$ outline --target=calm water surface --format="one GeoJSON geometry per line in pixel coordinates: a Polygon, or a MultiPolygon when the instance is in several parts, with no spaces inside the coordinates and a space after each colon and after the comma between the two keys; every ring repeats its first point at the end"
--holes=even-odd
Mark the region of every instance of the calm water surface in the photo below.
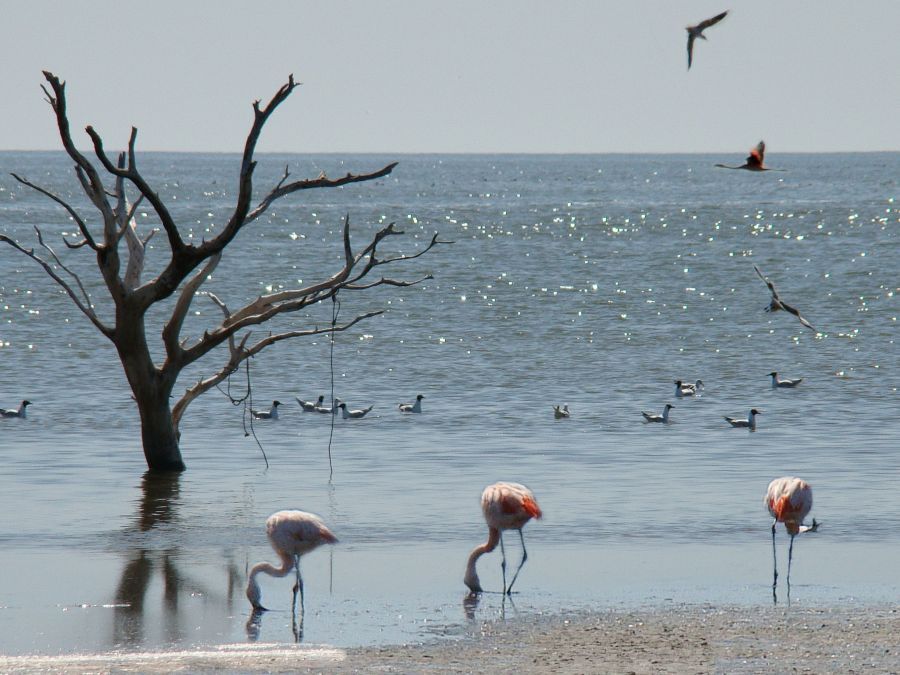
{"type": "MultiPolygon", "coordinates": [[[[410,289],[387,288],[342,299],[341,318],[377,308],[387,312],[336,336],[333,391],[353,407],[376,406],[364,421],[335,421],[332,445],[334,476],[329,482],[329,417],[302,413],[294,400],[331,393],[328,339],[312,338],[276,346],[251,363],[254,405],[285,402],[278,422],[254,424],[271,466],[244,430],[242,410],[214,391],[192,404],[182,426],[186,473],[175,479],[146,478],[134,405],[113,351],[35,264],[6,246],[0,247],[0,407],[31,399],[28,420],[0,420],[0,654],[59,653],[292,640],[290,579],[262,579],[263,599],[274,610],[252,623],[243,590],[249,565],[274,556],[265,539],[264,520],[275,509],[300,508],[322,514],[342,543],[303,558],[307,610],[302,640],[341,646],[398,642],[465,633],[477,619],[577,608],[695,603],[771,604],[770,522],[761,501],[770,478],[796,473],[814,485],[818,534],[800,537],[795,548],[792,600],[800,604],[896,602],[900,551],[900,407],[897,336],[900,282],[899,153],[837,156],[773,155],[770,162],[789,171],[761,175],[713,169],[720,156],[408,156],[387,180],[287,198],[241,235],[207,286],[233,307],[268,290],[305,284],[331,273],[341,263],[340,223],[349,214],[357,247],[388,221],[407,233],[390,241],[384,252],[414,254],[437,232],[454,241],[391,273],[400,278],[435,277],[410,289]],[[478,604],[467,602],[462,577],[468,551],[487,536],[477,500],[484,485],[501,478],[532,486],[546,515],[526,528],[529,557],[512,604],[487,593],[478,604]],[[789,315],[764,313],[769,294],[752,269],[757,264],[819,330],[814,334],[789,315]],[[707,389],[695,400],[673,399],[673,379],[703,379],[707,389]],[[722,415],[744,416],[754,406],[763,410],[756,433],[728,428],[722,415]],[[676,404],[669,427],[643,424],[640,410],[660,411],[667,401],[676,404]],[[767,372],[805,379],[797,390],[772,391],[767,372]],[[400,416],[396,404],[425,394],[423,415],[400,416]],[[573,418],[555,421],[551,406],[566,403],[573,418]]],[[[65,251],[58,235],[74,229],[60,208],[9,178],[12,170],[82,204],[67,159],[52,153],[0,153],[0,229],[33,247],[35,224],[105,306],[87,255],[65,251]]],[[[227,219],[234,194],[237,156],[150,154],[142,168],[194,240],[214,234],[227,219]]],[[[273,185],[287,164],[295,177],[375,170],[395,157],[261,156],[257,186],[273,185]]],[[[188,330],[195,335],[219,320],[217,307],[198,297],[188,330]]],[[[325,325],[332,319],[330,304],[274,328],[325,325]]],[[[500,589],[499,555],[491,554],[479,566],[484,587],[500,589]]],[[[220,365],[217,361],[183,375],[182,385],[220,365]]],[[[148,275],[159,269],[164,250],[150,252],[148,275]]],[[[245,373],[230,383],[235,395],[245,390],[245,373]]],[[[507,547],[514,565],[520,550],[513,535],[507,547]]],[[[780,531],[780,565],[786,565],[786,536],[780,531]]],[[[150,213],[140,212],[141,228],[154,227],[150,213]]]]}

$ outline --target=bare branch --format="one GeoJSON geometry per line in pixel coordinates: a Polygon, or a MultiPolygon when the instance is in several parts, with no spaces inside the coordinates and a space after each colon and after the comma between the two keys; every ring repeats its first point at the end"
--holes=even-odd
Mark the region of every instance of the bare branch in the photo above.
{"type": "MultiPolygon", "coordinates": [[[[98,250],[98,246],[93,239],[88,229],[86,224],[73,207],[60,197],[42,187],[35,184],[28,180],[23,178],[13,172],[12,175],[14,179],[44,195],[63,207],[69,214],[77,224],[83,236],[86,243],[94,250],[98,250]]],[[[78,248],[85,244],[81,244],[75,247],[78,248]]]]}
{"type": "Polygon", "coordinates": [[[363,290],[383,285],[388,285],[398,287],[407,287],[417,285],[427,280],[434,279],[433,275],[429,274],[416,280],[410,281],[405,281],[386,278],[382,278],[373,282],[365,284],[348,284],[343,287],[348,290],[363,290]]]}
{"type": "Polygon", "coordinates": [[[357,316],[352,321],[335,327],[317,328],[271,335],[257,342],[251,348],[246,348],[247,335],[239,347],[231,349],[228,361],[217,373],[196,383],[187,389],[184,394],[174,406],[172,411],[174,423],[177,429],[186,409],[193,400],[223,381],[234,372],[243,361],[257,354],[267,347],[284,340],[320,334],[339,332],[345,331],[360,321],[382,314],[382,309],[357,316]]]}
{"type": "MultiPolygon", "coordinates": [[[[25,249],[8,236],[0,234],[0,241],[8,244],[41,265],[46,273],[63,289],[78,308],[97,328],[103,334],[108,338],[112,339],[113,331],[102,323],[99,318],[90,306],[84,304],[75,291],[65,280],[60,277],[49,263],[34,253],[33,249],[25,249]]],[[[67,268],[63,267],[67,273],[72,274],[67,268]]],[[[80,287],[80,280],[77,281],[80,287]]]]}
{"type": "Polygon", "coordinates": [[[178,340],[183,323],[198,288],[202,285],[217,266],[221,258],[221,254],[216,254],[209,259],[204,267],[183,287],[169,320],[164,327],[162,335],[169,361],[178,361],[184,351],[180,346],[178,340]]]}

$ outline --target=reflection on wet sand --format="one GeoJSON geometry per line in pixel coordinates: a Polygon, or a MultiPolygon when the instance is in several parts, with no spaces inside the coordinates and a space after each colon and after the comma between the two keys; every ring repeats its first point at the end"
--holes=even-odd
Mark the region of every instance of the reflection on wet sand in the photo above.
{"type": "MultiPolygon", "coordinates": [[[[130,550],[115,591],[115,604],[113,626],[113,644],[117,646],[138,646],[145,643],[146,635],[145,619],[148,612],[147,592],[158,577],[162,585],[160,604],[163,610],[161,626],[164,642],[181,642],[187,637],[179,607],[179,599],[186,591],[223,604],[223,615],[229,613],[242,586],[243,575],[233,561],[227,564],[227,587],[224,597],[211,591],[202,584],[182,573],[178,565],[181,549],[174,543],[180,539],[167,531],[165,548],[160,549],[149,547],[147,538],[141,537],[142,545],[130,550]]],[[[141,496],[134,524],[129,530],[144,533],[150,532],[162,525],[177,527],[180,486],[180,474],[156,473],[147,471],[141,480],[141,496]]]]}

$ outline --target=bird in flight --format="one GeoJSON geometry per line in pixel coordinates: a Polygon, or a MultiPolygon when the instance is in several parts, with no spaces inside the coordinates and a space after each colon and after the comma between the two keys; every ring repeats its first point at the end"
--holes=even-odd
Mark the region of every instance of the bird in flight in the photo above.
{"type": "Polygon", "coordinates": [[[713,17],[703,21],[696,25],[686,27],[688,34],[687,48],[688,56],[688,69],[690,69],[692,62],[692,53],[695,40],[699,38],[706,40],[707,38],[703,35],[703,31],[719,22],[726,17],[729,11],[725,11],[713,17]]]}
{"type": "Polygon", "coordinates": [[[773,283],[766,277],[762,273],[755,264],[754,268],[759,277],[764,281],[770,291],[772,298],[770,303],[765,311],[770,312],[781,310],[787,311],[797,317],[801,324],[816,332],[816,330],[799,312],[797,309],[784,302],[780,297],[773,283]]]}
{"type": "Polygon", "coordinates": [[[745,164],[738,166],[731,166],[718,163],[714,165],[719,168],[736,169],[741,169],[751,171],[784,171],[784,169],[774,169],[764,166],[765,141],[761,140],[755,147],[750,150],[750,154],[745,160],[745,164]]]}

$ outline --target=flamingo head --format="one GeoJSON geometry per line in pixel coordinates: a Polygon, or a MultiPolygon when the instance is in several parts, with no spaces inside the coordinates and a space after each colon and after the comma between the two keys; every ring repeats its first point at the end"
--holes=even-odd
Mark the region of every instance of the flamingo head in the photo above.
{"type": "Polygon", "coordinates": [[[267,611],[267,609],[261,605],[261,589],[254,576],[251,576],[246,591],[246,595],[252,606],[255,611],[267,611]]]}

